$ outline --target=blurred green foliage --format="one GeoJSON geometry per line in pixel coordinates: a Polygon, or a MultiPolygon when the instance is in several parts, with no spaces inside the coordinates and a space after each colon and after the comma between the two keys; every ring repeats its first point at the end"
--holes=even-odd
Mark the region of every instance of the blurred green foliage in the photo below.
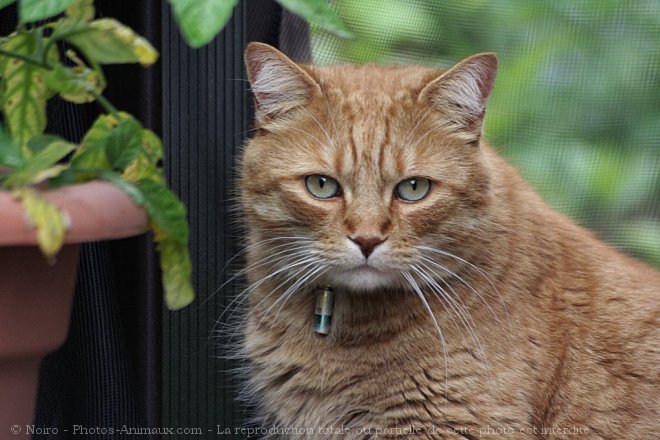
{"type": "Polygon", "coordinates": [[[352,39],[340,39],[317,28],[312,29],[312,45],[317,64],[347,63],[411,63],[447,67],[472,54],[485,51],[497,52],[500,62],[497,83],[487,111],[485,130],[488,141],[513,163],[548,202],[621,249],[660,267],[660,2],[653,0],[626,2],[618,0],[558,0],[550,2],[523,2],[511,0],[467,0],[455,1],[421,0],[335,0],[332,5],[356,36],[352,39]]]}

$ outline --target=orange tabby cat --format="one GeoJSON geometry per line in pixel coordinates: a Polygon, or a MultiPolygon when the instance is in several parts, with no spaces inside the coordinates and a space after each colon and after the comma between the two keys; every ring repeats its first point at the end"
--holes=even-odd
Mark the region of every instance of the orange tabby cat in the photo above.
{"type": "Polygon", "coordinates": [[[242,162],[242,204],[248,228],[248,316],[243,349],[250,368],[248,395],[259,405],[261,427],[252,432],[261,437],[369,439],[374,438],[455,439],[657,439],[660,431],[659,392],[660,334],[658,325],[660,277],[652,268],[620,254],[543,203],[531,188],[481,139],[482,119],[498,65],[494,54],[476,54],[447,71],[418,67],[347,66],[325,67],[298,65],[268,45],[251,43],[246,52],[247,73],[256,99],[256,135],[246,146],[242,162]],[[335,289],[333,320],[327,336],[314,332],[315,293],[321,285],[335,289]]]}

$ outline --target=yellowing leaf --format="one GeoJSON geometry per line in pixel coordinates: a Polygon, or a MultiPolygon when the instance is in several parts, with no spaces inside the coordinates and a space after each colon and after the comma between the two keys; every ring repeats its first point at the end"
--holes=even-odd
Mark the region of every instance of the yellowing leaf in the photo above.
{"type": "Polygon", "coordinates": [[[67,165],[55,165],[55,166],[42,170],[34,174],[33,181],[36,183],[41,182],[46,180],[60,175],[61,173],[69,168],[67,165]]]}
{"type": "Polygon", "coordinates": [[[158,53],[148,41],[136,33],[129,27],[112,18],[102,18],[88,23],[90,31],[67,36],[63,38],[74,45],[90,59],[101,64],[131,63],[138,62],[145,66],[155,63],[158,57],[158,53]]]}
{"type": "Polygon", "coordinates": [[[167,307],[171,310],[176,310],[184,307],[190,304],[194,299],[195,294],[191,282],[192,267],[187,243],[181,242],[174,239],[156,226],[152,225],[154,232],[154,238],[158,245],[158,249],[160,256],[160,264],[162,272],[162,281],[165,294],[165,300],[167,307]]]}
{"type": "Polygon", "coordinates": [[[121,172],[141,157],[146,155],[143,139],[144,135],[142,126],[134,117],[127,113],[120,112],[116,115],[103,115],[99,116],[81,142],[81,146],[71,160],[71,168],[80,171],[79,177],[83,180],[98,177],[98,171],[113,170],[121,172]]]}
{"type": "Polygon", "coordinates": [[[76,19],[84,21],[89,21],[93,19],[95,14],[94,4],[94,0],[76,0],[72,5],[67,8],[65,12],[66,16],[76,19]]]}
{"type": "Polygon", "coordinates": [[[151,163],[157,164],[159,160],[163,158],[163,151],[162,142],[160,138],[152,131],[144,128],[143,133],[143,144],[146,152],[149,158],[151,163]]]}
{"type": "Polygon", "coordinates": [[[85,67],[78,66],[74,67],[66,67],[59,63],[55,68],[45,74],[45,79],[46,83],[50,89],[60,94],[62,98],[68,101],[76,103],[83,103],[95,101],[94,93],[100,94],[105,86],[104,80],[98,72],[85,67]]]}
{"type": "Polygon", "coordinates": [[[68,155],[76,146],[54,136],[36,136],[34,140],[43,141],[43,145],[39,145],[39,149],[35,151],[33,157],[15,170],[6,179],[4,186],[8,188],[14,188],[38,183],[48,178],[55,177],[69,167],[62,165],[56,165],[60,160],[68,155]]]}
{"type": "MultiPolygon", "coordinates": [[[[119,122],[114,115],[101,115],[95,121],[82,140],[80,147],[73,156],[71,160],[71,168],[77,170],[84,170],[80,175],[81,180],[86,180],[98,177],[95,173],[84,172],[87,170],[109,170],[112,168],[106,150],[108,139],[111,135],[112,131],[118,126],[119,122]]],[[[124,115],[120,113],[120,118],[124,115]]]]}
{"type": "Polygon", "coordinates": [[[159,166],[159,162],[162,158],[163,154],[162,143],[159,137],[153,132],[147,129],[142,129],[142,152],[136,159],[127,166],[122,174],[122,178],[134,183],[144,179],[158,182],[162,182],[161,172],[159,166]]]}
{"type": "MultiPolygon", "coordinates": [[[[3,110],[5,121],[14,141],[23,147],[29,139],[36,135],[43,133],[46,125],[46,102],[48,90],[44,78],[45,70],[39,67],[16,58],[0,56],[0,64],[4,97],[3,110]]],[[[2,46],[3,49],[29,56],[33,55],[37,49],[38,42],[34,34],[28,33],[21,33],[9,38],[2,46]]]]}
{"type": "Polygon", "coordinates": [[[63,244],[66,233],[69,226],[69,220],[65,213],[56,206],[47,201],[40,193],[35,190],[29,189],[19,189],[14,194],[24,207],[28,220],[37,228],[37,238],[39,247],[44,255],[48,257],[53,257],[59,251],[63,244]]]}
{"type": "Polygon", "coordinates": [[[146,156],[142,155],[135,159],[132,163],[127,166],[121,175],[122,179],[132,183],[135,183],[143,179],[150,179],[158,175],[159,171],[155,166],[152,166],[146,156]]]}

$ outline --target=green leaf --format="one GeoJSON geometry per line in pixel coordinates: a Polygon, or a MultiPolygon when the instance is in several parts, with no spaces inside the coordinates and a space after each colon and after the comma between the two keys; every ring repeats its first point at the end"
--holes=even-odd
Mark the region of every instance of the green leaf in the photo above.
{"type": "Polygon", "coordinates": [[[21,153],[21,148],[15,144],[4,128],[5,127],[0,126],[0,168],[5,167],[14,169],[22,167],[24,163],[24,160],[21,153]]]}
{"type": "Polygon", "coordinates": [[[63,38],[78,48],[88,59],[101,64],[133,63],[137,62],[145,66],[155,63],[158,57],[158,53],[148,41],[136,33],[129,27],[111,18],[103,18],[84,24],[90,27],[90,32],[79,32],[63,38]]]}
{"type": "MultiPolygon", "coordinates": [[[[46,125],[46,102],[48,90],[44,78],[45,70],[35,65],[16,58],[2,56],[1,61],[2,90],[5,96],[3,107],[5,121],[14,141],[23,147],[30,138],[43,132],[46,125]]],[[[12,37],[3,44],[2,49],[22,54],[29,57],[36,52],[39,44],[36,36],[32,33],[21,33],[12,37]]]]}
{"type": "Polygon", "coordinates": [[[100,171],[111,170],[104,147],[95,145],[94,147],[79,150],[72,158],[70,164],[71,168],[76,174],[76,182],[83,182],[95,179],[100,171]]]}
{"type": "Polygon", "coordinates": [[[162,142],[160,138],[152,131],[144,128],[143,133],[143,140],[144,149],[150,162],[155,165],[163,158],[163,151],[162,142]]]}
{"type": "Polygon", "coordinates": [[[59,40],[78,35],[78,36],[83,35],[86,33],[95,31],[88,22],[71,17],[67,17],[50,24],[52,32],[48,39],[49,44],[53,44],[59,40]]]}
{"type": "Polygon", "coordinates": [[[71,167],[76,170],[83,170],[80,176],[81,180],[88,180],[96,177],[96,173],[85,172],[88,170],[105,170],[122,169],[132,162],[142,152],[142,127],[132,116],[126,113],[119,113],[120,121],[113,115],[103,115],[99,116],[81,142],[81,146],[71,159],[71,167]]]}
{"type": "Polygon", "coordinates": [[[188,44],[194,48],[198,48],[210,42],[224,27],[231,17],[238,0],[169,0],[174,12],[174,16],[183,36],[188,44]]]}
{"type": "Polygon", "coordinates": [[[70,166],[63,170],[56,176],[49,179],[48,184],[49,188],[57,188],[65,186],[73,185],[79,181],[74,170],[72,170],[70,166]]]}
{"type": "Polygon", "coordinates": [[[162,281],[165,294],[165,300],[167,307],[171,310],[178,310],[190,304],[194,299],[195,294],[191,282],[192,267],[187,243],[183,243],[168,236],[156,230],[154,236],[157,243],[160,256],[160,265],[162,273],[162,281]]]}
{"type": "Polygon", "coordinates": [[[186,212],[185,208],[174,193],[170,191],[164,183],[148,180],[141,181],[135,185],[142,191],[145,199],[145,206],[151,222],[174,239],[186,244],[188,240],[188,227],[186,219],[186,212]]]}
{"type": "Polygon", "coordinates": [[[44,197],[35,190],[27,189],[20,189],[14,193],[24,208],[30,223],[36,227],[38,244],[43,254],[49,257],[53,257],[63,245],[66,232],[69,226],[69,221],[66,215],[56,206],[47,201],[44,197]]]}
{"type": "Polygon", "coordinates": [[[19,17],[21,22],[25,23],[37,21],[57,15],[65,11],[65,9],[71,5],[74,0],[20,0],[19,5],[19,17]]]}
{"type": "Polygon", "coordinates": [[[140,189],[131,183],[127,181],[119,174],[115,172],[109,171],[105,171],[100,174],[100,178],[107,181],[111,183],[126,193],[134,202],[138,206],[143,206],[145,202],[145,198],[140,189]]]}
{"type": "Polygon", "coordinates": [[[180,309],[191,303],[194,298],[194,292],[191,282],[192,267],[188,247],[188,227],[185,208],[174,194],[161,182],[150,180],[144,180],[137,183],[137,188],[143,193],[145,200],[144,206],[149,216],[151,228],[154,232],[154,239],[158,245],[166,305],[172,310],[180,309]]]}
{"type": "Polygon", "coordinates": [[[27,147],[31,153],[31,156],[36,154],[44,150],[52,143],[65,140],[56,135],[43,134],[35,136],[28,141],[27,147]]]}
{"type": "Polygon", "coordinates": [[[146,179],[156,181],[162,181],[162,174],[159,165],[161,159],[163,155],[162,144],[161,140],[156,134],[149,130],[143,128],[142,135],[142,152],[136,157],[134,161],[127,166],[122,174],[122,178],[131,182],[136,182],[146,179]]]}
{"type": "Polygon", "coordinates": [[[349,38],[353,35],[341,19],[328,4],[327,0],[276,0],[279,4],[308,21],[317,25],[341,37],[349,38]]]}
{"type": "Polygon", "coordinates": [[[17,0],[0,0],[0,8],[3,8],[11,4],[12,4],[17,0]]]}
{"type": "Polygon", "coordinates": [[[67,8],[65,12],[66,16],[71,17],[78,20],[85,21],[91,21],[95,15],[94,0],[75,0],[73,4],[67,8]]]}
{"type": "Polygon", "coordinates": [[[142,151],[142,127],[138,121],[132,118],[120,121],[117,127],[110,132],[106,140],[107,144],[106,149],[109,163],[114,170],[122,170],[135,160],[142,151]]]}
{"type": "Polygon", "coordinates": [[[14,171],[7,179],[5,183],[5,187],[10,188],[14,188],[38,183],[48,178],[57,176],[68,167],[63,165],[55,165],[75,149],[75,145],[54,136],[45,136],[41,138],[51,140],[48,144],[36,152],[32,158],[14,171]]]}
{"type": "Polygon", "coordinates": [[[99,94],[102,92],[105,85],[102,78],[97,71],[81,67],[66,67],[59,63],[54,69],[46,73],[44,78],[49,88],[58,94],[65,100],[76,103],[83,103],[95,101],[94,93],[99,94]]]}

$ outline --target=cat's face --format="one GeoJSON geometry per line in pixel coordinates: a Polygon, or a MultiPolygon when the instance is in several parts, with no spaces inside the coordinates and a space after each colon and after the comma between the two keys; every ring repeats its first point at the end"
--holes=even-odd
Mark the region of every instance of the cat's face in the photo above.
{"type": "Polygon", "coordinates": [[[472,57],[443,75],[440,71],[421,68],[354,66],[327,68],[298,66],[267,45],[252,44],[246,53],[248,72],[256,98],[258,134],[247,144],[242,163],[242,200],[253,244],[260,259],[293,280],[298,277],[356,290],[392,287],[406,282],[406,277],[441,276],[438,261],[451,270],[453,259],[438,252],[461,253],[456,245],[470,239],[487,213],[489,179],[478,144],[485,103],[492,86],[496,65],[495,57],[489,54],[472,57]]]}

